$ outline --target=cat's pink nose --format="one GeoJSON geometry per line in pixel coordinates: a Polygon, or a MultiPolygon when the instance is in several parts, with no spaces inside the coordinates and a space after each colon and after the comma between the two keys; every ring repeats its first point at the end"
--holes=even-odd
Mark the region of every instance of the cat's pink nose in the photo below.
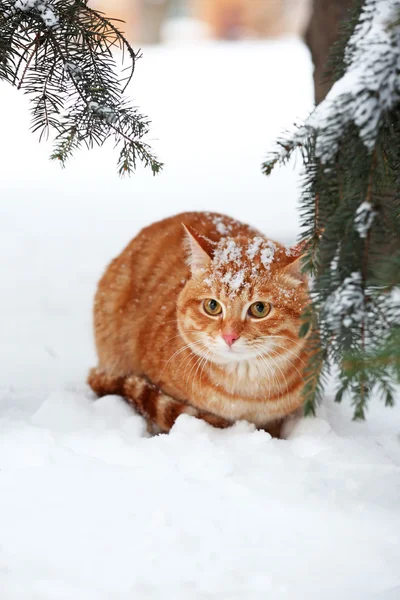
{"type": "Polygon", "coordinates": [[[239,335],[235,333],[231,333],[227,334],[222,334],[222,336],[226,343],[230,346],[232,346],[235,341],[239,338],[239,335]]]}

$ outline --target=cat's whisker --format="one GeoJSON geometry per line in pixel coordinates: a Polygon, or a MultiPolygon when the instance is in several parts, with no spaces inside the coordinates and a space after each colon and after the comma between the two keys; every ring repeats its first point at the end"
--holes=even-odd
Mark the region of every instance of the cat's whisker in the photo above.
{"type": "MultiPolygon", "coordinates": [[[[178,372],[180,369],[182,364],[182,366],[187,360],[188,364],[186,368],[185,369],[185,373],[184,371],[183,376],[185,376],[187,368],[189,368],[190,363],[193,358],[196,358],[196,362],[198,358],[202,358],[203,355],[200,355],[193,353],[186,357],[185,357],[178,367],[178,372]]],[[[206,349],[206,346],[203,347],[206,349]]],[[[194,363],[197,364],[197,362],[194,363]]]]}
{"type": "Polygon", "coordinates": [[[205,367],[211,354],[211,352],[212,351],[208,350],[204,357],[202,367],[201,367],[199,379],[200,383],[200,388],[202,391],[202,376],[204,372],[205,367]]]}
{"type": "Polygon", "coordinates": [[[204,355],[200,357],[200,358],[196,363],[197,367],[193,374],[192,381],[192,388],[191,386],[192,392],[192,396],[194,396],[194,387],[198,370],[200,366],[204,360],[204,355]]]}
{"type": "Polygon", "coordinates": [[[168,360],[159,376],[158,375],[157,381],[159,381],[162,377],[162,376],[171,360],[172,360],[182,352],[194,345],[202,344],[202,342],[200,341],[195,341],[185,345],[176,351],[168,360]]]}
{"type": "Polygon", "coordinates": [[[276,367],[279,371],[281,375],[284,382],[285,382],[286,386],[287,393],[289,394],[289,387],[286,376],[278,364],[271,355],[270,353],[268,356],[268,357],[276,367]]]}
{"type": "Polygon", "coordinates": [[[193,370],[192,385],[192,395],[194,398],[194,385],[196,380],[196,376],[200,366],[204,359],[204,354],[203,356],[199,356],[199,360],[197,360],[195,366],[195,370],[193,369],[190,370],[189,376],[188,380],[193,370]]]}
{"type": "Polygon", "coordinates": [[[168,324],[172,322],[176,322],[177,324],[178,320],[179,319],[175,318],[167,321],[163,321],[160,325],[162,326],[168,324]]]}
{"type": "Polygon", "coordinates": [[[185,356],[184,357],[180,362],[176,369],[179,373],[185,363],[197,356],[197,355],[192,352],[185,356]]]}
{"type": "MultiPolygon", "coordinates": [[[[286,353],[280,353],[273,349],[275,348],[268,348],[270,349],[266,349],[266,354],[273,352],[275,356],[281,358],[289,363],[294,370],[298,373],[302,379],[303,375],[297,368],[289,357],[284,354],[286,353]]],[[[275,346],[291,354],[297,359],[304,364],[306,364],[304,360],[302,360],[300,356],[290,349],[284,346],[278,345],[275,341],[275,346]]],[[[277,337],[279,336],[274,336],[277,337]]]]}
{"type": "MultiPolygon", "coordinates": [[[[204,357],[204,355],[198,355],[196,360],[194,364],[193,364],[187,377],[188,382],[190,382],[191,375],[195,368],[198,367],[198,366],[203,359],[204,357]]],[[[192,395],[193,397],[194,387],[194,378],[193,376],[192,385],[192,395]]]]}
{"type": "MultiPolygon", "coordinates": [[[[295,352],[289,348],[285,347],[287,346],[282,346],[274,342],[274,344],[276,347],[286,351],[287,352],[292,355],[299,360],[304,364],[306,364],[304,360],[295,352]]],[[[272,351],[273,349],[263,346],[265,349],[265,353],[268,354],[268,352],[272,351]]],[[[291,362],[289,358],[284,355],[286,354],[279,354],[279,356],[283,357],[287,361],[291,362]]],[[[277,336],[269,336],[269,338],[272,337],[279,337],[277,336]]],[[[257,344],[254,346],[257,347],[257,344]]],[[[286,338],[284,339],[288,339],[290,338],[286,338]]]]}
{"type": "Polygon", "coordinates": [[[188,379],[187,377],[187,373],[188,369],[192,367],[193,365],[197,363],[198,357],[199,356],[193,353],[185,357],[178,367],[178,371],[182,374],[182,378],[188,379]]]}
{"type": "MultiPolygon", "coordinates": [[[[264,365],[268,370],[268,374],[269,372],[271,374],[273,378],[272,383],[274,383],[276,387],[276,389],[279,389],[279,381],[270,364],[269,364],[265,355],[260,354],[259,357],[264,365]]],[[[268,391],[268,400],[270,400],[271,396],[271,389],[269,386],[268,391]]]]}
{"type": "MultiPolygon", "coordinates": [[[[268,382],[272,381],[270,379],[269,373],[271,373],[270,365],[264,364],[263,357],[261,353],[257,353],[256,356],[256,358],[261,360],[261,366],[265,368],[263,370],[265,374],[265,370],[267,367],[267,378],[268,382]]],[[[268,387],[268,401],[270,398],[270,384],[268,387]]]]}
{"type": "Polygon", "coordinates": [[[159,348],[161,349],[162,348],[167,344],[181,335],[182,334],[178,333],[168,339],[162,344],[161,344],[159,348]]]}
{"type": "MultiPolygon", "coordinates": [[[[269,359],[273,360],[272,359],[269,353],[271,351],[265,347],[264,345],[260,343],[258,347],[263,351],[257,354],[257,358],[261,359],[269,369],[271,369],[272,374],[273,374],[275,379],[275,383],[278,384],[279,382],[271,366],[268,362],[269,359]]],[[[281,374],[283,374],[282,370],[279,367],[275,361],[273,361],[274,365],[280,370],[281,374]]]]}
{"type": "MultiPolygon", "coordinates": [[[[275,345],[280,348],[285,350],[291,354],[293,354],[297,358],[304,364],[306,364],[304,360],[302,360],[300,356],[295,352],[289,348],[288,348],[285,346],[281,346],[277,344],[274,342],[275,345]]],[[[268,336],[271,338],[277,338],[285,339],[289,341],[293,344],[293,340],[290,340],[290,338],[288,338],[281,336],[268,336]]]]}
{"type": "Polygon", "coordinates": [[[206,358],[203,364],[200,374],[200,378],[201,390],[202,388],[202,377],[209,358],[211,354],[211,351],[209,350],[206,356],[206,358]]]}
{"type": "Polygon", "coordinates": [[[295,338],[294,339],[287,336],[276,335],[272,334],[273,335],[269,334],[268,333],[268,337],[269,339],[273,338],[277,338],[284,339],[292,343],[293,343],[299,340],[295,338]]]}
{"type": "MultiPolygon", "coordinates": [[[[300,371],[299,371],[291,360],[287,357],[283,357],[291,366],[298,374],[302,379],[303,375],[300,371]]],[[[281,357],[283,356],[273,350],[270,350],[277,356],[281,357]]]]}
{"type": "MultiPolygon", "coordinates": [[[[169,342],[178,337],[181,336],[181,333],[179,332],[173,336],[165,341],[159,348],[161,349],[162,348],[169,342]]],[[[199,333],[195,330],[183,330],[184,333],[199,333]]]]}
{"type": "MultiPolygon", "coordinates": [[[[289,389],[287,379],[283,371],[276,361],[273,358],[274,355],[278,358],[281,358],[288,362],[291,366],[298,374],[301,379],[303,377],[302,373],[301,373],[290,359],[290,358],[271,349],[265,349],[264,355],[258,355],[263,361],[266,355],[274,364],[281,374],[282,377],[286,384],[287,393],[289,393],[289,389]],[[272,352],[273,356],[270,356],[272,352]]],[[[278,347],[288,351],[295,355],[298,358],[296,354],[287,348],[283,346],[278,346],[278,347]]],[[[279,336],[274,336],[277,337],[279,336]]]]}

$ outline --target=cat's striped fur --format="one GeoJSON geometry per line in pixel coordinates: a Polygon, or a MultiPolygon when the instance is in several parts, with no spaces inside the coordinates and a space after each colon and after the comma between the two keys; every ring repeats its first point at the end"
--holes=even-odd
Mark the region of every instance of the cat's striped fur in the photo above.
{"type": "Polygon", "coordinates": [[[181,412],[197,416],[218,427],[225,427],[237,420],[244,419],[275,433],[282,420],[302,406],[302,369],[306,359],[305,341],[298,337],[301,311],[308,301],[307,284],[300,270],[300,246],[288,250],[248,226],[222,215],[210,213],[184,213],[156,223],[142,230],[110,265],[99,283],[94,309],[95,335],[100,366],[90,372],[88,382],[98,395],[115,393],[123,396],[162,431],[168,431],[181,412]],[[208,299],[217,301],[221,314],[208,315],[203,303],[208,299]],[[255,303],[270,310],[265,317],[255,318],[251,312],[255,303]]]}

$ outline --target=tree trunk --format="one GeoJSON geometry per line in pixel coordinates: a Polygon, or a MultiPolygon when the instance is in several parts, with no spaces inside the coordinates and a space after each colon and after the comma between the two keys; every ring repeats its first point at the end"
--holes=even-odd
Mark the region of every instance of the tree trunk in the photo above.
{"type": "Polygon", "coordinates": [[[171,4],[171,0],[140,0],[138,4],[139,20],[139,42],[143,44],[155,44],[160,43],[162,26],[167,18],[171,4]]]}
{"type": "Polygon", "coordinates": [[[315,99],[317,104],[323,100],[331,87],[332,82],[327,80],[325,73],[327,60],[332,46],[338,38],[340,22],[345,18],[350,8],[353,4],[355,0],[313,0],[313,11],[306,35],[306,41],[310,49],[315,68],[314,74],[315,99]]]}

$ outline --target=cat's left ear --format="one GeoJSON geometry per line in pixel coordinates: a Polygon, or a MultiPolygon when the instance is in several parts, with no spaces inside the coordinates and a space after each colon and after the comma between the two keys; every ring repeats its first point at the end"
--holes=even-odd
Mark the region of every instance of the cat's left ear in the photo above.
{"type": "Polygon", "coordinates": [[[299,283],[303,283],[307,282],[307,275],[303,271],[303,258],[306,248],[307,242],[301,242],[290,249],[288,253],[289,262],[283,269],[283,273],[289,276],[294,279],[299,283]]]}
{"type": "Polygon", "coordinates": [[[204,237],[199,235],[194,229],[189,226],[182,224],[186,234],[185,239],[188,252],[188,263],[191,269],[193,276],[200,276],[211,263],[212,243],[204,237]]]}

